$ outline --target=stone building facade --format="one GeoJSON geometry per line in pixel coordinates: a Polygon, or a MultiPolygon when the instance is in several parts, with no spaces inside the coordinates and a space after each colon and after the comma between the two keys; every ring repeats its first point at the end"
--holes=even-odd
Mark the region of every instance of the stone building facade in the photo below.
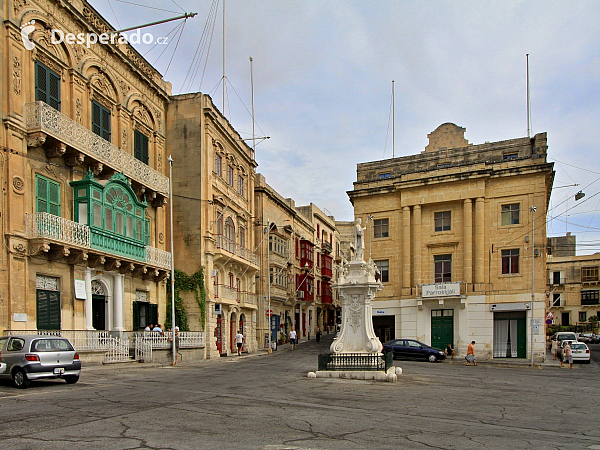
{"type": "Polygon", "coordinates": [[[4,70],[0,71],[0,116],[1,176],[4,189],[0,220],[4,243],[0,256],[0,330],[103,330],[115,333],[141,329],[151,321],[164,322],[166,317],[165,280],[170,273],[171,255],[167,250],[165,205],[168,201],[168,169],[166,165],[164,123],[171,87],[128,43],[87,45],[51,42],[51,28],[68,33],[106,33],[114,30],[86,1],[26,0],[0,3],[1,36],[0,58],[4,70]]]}
{"type": "Polygon", "coordinates": [[[570,325],[588,325],[591,317],[600,317],[600,253],[589,255],[576,256],[575,236],[568,233],[567,236],[548,238],[547,281],[547,293],[548,309],[554,315],[553,324],[565,326],[570,325]]]}
{"type": "Polygon", "coordinates": [[[190,276],[203,268],[207,296],[204,313],[193,295],[186,295],[185,302],[190,328],[206,332],[206,357],[211,358],[236,352],[235,336],[240,329],[246,340],[245,351],[255,351],[257,347],[258,302],[255,277],[259,274],[259,259],[256,253],[254,188],[256,163],[253,149],[246,144],[238,133],[212,102],[210,96],[200,93],[171,96],[167,119],[167,142],[173,158],[174,226],[175,266],[190,276]]]}
{"type": "Polygon", "coordinates": [[[271,324],[271,342],[283,342],[287,340],[290,330],[295,329],[299,338],[314,337],[318,327],[323,331],[325,326],[334,324],[339,310],[339,304],[331,289],[332,280],[336,275],[334,264],[339,242],[334,220],[314,205],[296,207],[294,200],[290,198],[284,198],[266,183],[264,176],[258,174],[255,186],[256,215],[260,226],[256,228],[256,240],[261,263],[261,272],[258,282],[259,290],[260,316],[259,325],[264,347],[268,342],[268,311],[272,311],[271,324]]]}
{"type": "Polygon", "coordinates": [[[373,303],[374,328],[382,341],[401,337],[416,338],[441,349],[452,342],[460,354],[465,355],[468,342],[476,340],[479,358],[531,357],[531,330],[534,334],[533,351],[536,360],[544,357],[545,278],[546,214],[554,175],[553,164],[546,161],[547,150],[546,133],[540,133],[533,137],[473,145],[464,140],[464,128],[446,122],[429,135],[430,144],[422,154],[359,164],[353,190],[348,192],[357,217],[367,226],[372,244],[372,257],[380,270],[384,287],[373,303]],[[530,318],[542,323],[538,328],[530,329],[530,318]],[[535,229],[532,237],[532,215],[535,214],[535,229]],[[535,284],[532,302],[532,273],[535,284]]]}

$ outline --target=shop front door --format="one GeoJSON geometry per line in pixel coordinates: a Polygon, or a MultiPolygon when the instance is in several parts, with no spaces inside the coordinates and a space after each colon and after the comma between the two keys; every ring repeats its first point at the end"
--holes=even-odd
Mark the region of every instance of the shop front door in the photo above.
{"type": "Polygon", "coordinates": [[[431,310],[431,346],[440,349],[445,349],[448,344],[452,343],[455,349],[453,324],[454,318],[452,309],[444,309],[442,310],[431,310]]]}
{"type": "Polygon", "coordinates": [[[95,330],[106,330],[106,301],[105,296],[101,295],[93,294],[92,297],[92,325],[95,330]]]}

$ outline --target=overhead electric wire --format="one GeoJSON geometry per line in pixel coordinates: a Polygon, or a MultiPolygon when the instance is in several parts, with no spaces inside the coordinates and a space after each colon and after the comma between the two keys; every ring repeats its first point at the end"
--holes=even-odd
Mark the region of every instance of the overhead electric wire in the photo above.
{"type": "Polygon", "coordinates": [[[172,2],[173,3],[183,12],[185,13],[186,11],[182,8],[181,7],[175,0],[171,0],[172,2]]]}
{"type": "Polygon", "coordinates": [[[168,10],[160,8],[158,8],[142,4],[140,4],[124,0],[115,0],[115,1],[141,7],[157,10],[171,13],[175,14],[179,14],[179,12],[177,11],[168,10]]]}
{"type": "MultiPolygon", "coordinates": [[[[227,81],[228,83],[236,94],[238,98],[250,116],[252,116],[251,112],[250,112],[240,96],[237,92],[234,87],[228,79],[227,81]]],[[[259,124],[255,122],[257,126],[263,135],[267,134],[262,130],[262,129],[259,124]]]]}
{"type": "Polygon", "coordinates": [[[184,20],[182,28],[177,39],[176,45],[168,64],[164,75],[166,76],[166,74],[167,74],[173,59],[176,52],[182,35],[185,28],[186,22],[187,24],[187,20],[188,19],[184,20]]]}
{"type": "Polygon", "coordinates": [[[111,0],[108,0],[108,3],[111,10],[115,18],[117,24],[121,29],[121,26],[119,22],[118,18],[113,8],[111,0]]]}
{"type": "MultiPolygon", "coordinates": [[[[161,37],[165,38],[168,38],[172,33],[176,32],[178,28],[182,26],[181,22],[180,24],[175,25],[173,29],[171,29],[167,35],[161,37]]],[[[160,45],[158,39],[155,44],[148,50],[144,53],[143,54],[142,56],[146,57],[146,55],[150,53],[153,49],[160,45]]],[[[169,41],[155,62],[156,63],[169,46],[170,42],[169,41]]]]}

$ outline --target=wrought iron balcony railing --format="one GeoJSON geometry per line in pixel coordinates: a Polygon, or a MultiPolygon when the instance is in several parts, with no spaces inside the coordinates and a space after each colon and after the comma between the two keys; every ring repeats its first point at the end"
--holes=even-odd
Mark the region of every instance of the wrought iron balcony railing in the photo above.
{"type": "Polygon", "coordinates": [[[112,168],[123,173],[128,177],[145,186],[167,197],[169,192],[169,183],[168,178],[128,153],[97,135],[90,130],[43,102],[39,101],[25,104],[25,118],[27,133],[42,132],[54,138],[112,168]]]}
{"type": "Polygon", "coordinates": [[[259,266],[259,258],[257,254],[242,246],[238,244],[233,240],[228,238],[223,235],[217,235],[217,248],[226,250],[228,252],[240,257],[245,260],[255,265],[259,266]]]}
{"type": "MultiPolygon", "coordinates": [[[[26,235],[28,239],[46,239],[63,245],[86,249],[94,249],[121,255],[144,262],[149,265],[167,270],[171,269],[171,254],[163,250],[148,246],[141,246],[141,254],[137,248],[128,251],[125,247],[128,243],[114,236],[115,245],[97,245],[91,237],[97,233],[91,231],[89,226],[47,213],[26,214],[26,235]]],[[[105,232],[104,241],[111,239],[105,232]]]]}

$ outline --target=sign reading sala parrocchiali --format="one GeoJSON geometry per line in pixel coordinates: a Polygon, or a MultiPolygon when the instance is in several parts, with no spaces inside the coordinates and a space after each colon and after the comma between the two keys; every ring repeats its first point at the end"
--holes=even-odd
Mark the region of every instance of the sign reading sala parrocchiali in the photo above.
{"type": "Polygon", "coordinates": [[[437,283],[435,284],[426,284],[422,285],[422,297],[431,297],[452,296],[456,296],[460,295],[460,283],[437,283]]]}

